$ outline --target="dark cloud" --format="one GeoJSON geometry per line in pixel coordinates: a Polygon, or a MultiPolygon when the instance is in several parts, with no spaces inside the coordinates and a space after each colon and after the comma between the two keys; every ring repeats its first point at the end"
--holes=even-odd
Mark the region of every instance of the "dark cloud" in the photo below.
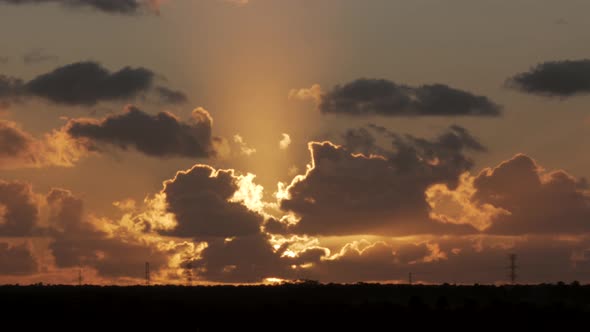
{"type": "Polygon", "coordinates": [[[156,90],[159,95],[160,99],[163,103],[170,104],[179,104],[186,103],[188,100],[187,96],[182,92],[180,91],[172,90],[168,88],[160,86],[159,85],[156,89],[156,90]]]}
{"type": "Polygon", "coordinates": [[[166,196],[167,211],[174,214],[177,224],[173,229],[159,230],[159,234],[184,238],[191,238],[199,242],[206,242],[207,246],[200,254],[198,259],[190,259],[184,262],[185,267],[190,262],[192,267],[198,271],[199,278],[210,281],[225,282],[259,282],[268,277],[282,275],[289,263],[280,257],[286,248],[276,250],[270,245],[270,236],[260,231],[264,220],[263,215],[246,207],[245,203],[234,196],[244,185],[239,176],[232,170],[217,170],[205,165],[196,165],[189,170],[178,172],[174,179],[165,182],[162,193],[166,196]]]}
{"type": "Polygon", "coordinates": [[[33,168],[37,168],[49,166],[72,167],[81,158],[94,151],[90,143],[79,140],[75,140],[61,130],[55,130],[49,133],[44,134],[40,139],[35,138],[29,133],[20,128],[15,122],[0,120],[0,169],[33,168]]]}
{"type": "Polygon", "coordinates": [[[31,5],[55,3],[70,7],[87,7],[104,12],[114,14],[124,14],[128,15],[140,13],[147,9],[157,10],[158,0],[0,0],[0,4],[23,5],[31,5]]]}
{"type": "Polygon", "coordinates": [[[26,155],[34,141],[34,139],[27,133],[18,127],[12,122],[0,120],[0,161],[8,159],[15,159],[26,155]]]}
{"type": "Polygon", "coordinates": [[[26,83],[24,88],[27,93],[56,103],[70,105],[94,105],[100,101],[123,100],[136,97],[150,88],[153,82],[155,74],[147,69],[126,67],[116,72],[111,72],[95,62],[81,62],[60,67],[49,73],[41,75],[26,83]]]}
{"type": "Polygon", "coordinates": [[[31,236],[37,224],[38,218],[38,203],[30,185],[22,182],[14,181],[9,182],[0,180],[0,237],[20,237],[31,236]]]}
{"type": "Polygon", "coordinates": [[[7,243],[0,243],[0,275],[26,275],[34,273],[38,270],[38,265],[31,253],[29,249],[26,245],[10,245],[7,243]]]}
{"type": "Polygon", "coordinates": [[[202,258],[194,263],[195,267],[201,269],[200,276],[209,281],[226,282],[261,282],[265,278],[269,277],[284,276],[288,261],[281,259],[281,252],[275,252],[269,242],[269,238],[265,235],[260,233],[238,237],[230,241],[219,238],[208,241],[208,246],[201,254],[202,258]]]}
{"type": "Polygon", "coordinates": [[[46,53],[43,49],[34,49],[24,55],[23,56],[23,62],[28,65],[35,64],[43,62],[54,62],[58,60],[59,58],[58,56],[46,53]]]}
{"type": "Polygon", "coordinates": [[[234,202],[230,201],[239,188],[238,178],[232,170],[216,170],[206,165],[197,165],[187,171],[178,172],[174,179],[165,182],[164,192],[168,205],[168,211],[174,213],[178,222],[177,226],[173,230],[162,232],[167,235],[204,239],[213,238],[227,238],[251,235],[259,233],[263,218],[260,214],[250,210],[240,202],[234,202]]]}
{"type": "MultiPolygon", "coordinates": [[[[286,197],[280,203],[281,209],[294,213],[301,218],[298,224],[292,227],[292,231],[299,233],[329,235],[384,234],[406,235],[417,233],[441,232],[444,225],[429,220],[429,207],[425,199],[425,190],[435,183],[444,183],[454,188],[458,183],[459,175],[473,167],[473,161],[464,154],[468,151],[484,151],[484,147],[462,127],[453,126],[446,132],[431,140],[390,133],[394,149],[382,155],[370,156],[352,154],[347,148],[334,145],[328,142],[321,143],[313,142],[309,144],[312,160],[311,167],[303,177],[296,177],[286,190],[286,197]]],[[[446,232],[466,231],[470,228],[453,225],[446,232]]]]}
{"type": "Polygon", "coordinates": [[[483,170],[474,180],[474,187],[477,191],[473,198],[474,202],[478,204],[489,204],[505,210],[510,213],[498,216],[486,232],[496,234],[582,234],[590,232],[590,196],[586,179],[577,179],[563,171],[545,172],[529,157],[525,155],[518,155],[513,158],[500,164],[496,168],[483,170]]]}
{"type": "Polygon", "coordinates": [[[343,85],[337,85],[331,90],[322,94],[319,103],[319,108],[322,113],[344,114],[356,116],[377,115],[390,116],[498,116],[502,113],[500,107],[485,96],[476,95],[441,84],[426,85],[418,87],[413,87],[397,84],[391,81],[380,79],[360,79],[343,85]]]}
{"type": "Polygon", "coordinates": [[[578,94],[585,94],[590,93],[590,59],[578,60],[552,61],[539,64],[527,71],[518,74],[508,80],[507,85],[526,93],[558,97],[567,97],[578,94]]]}
{"type": "Polygon", "coordinates": [[[345,146],[350,152],[357,153],[371,154],[374,153],[383,153],[383,149],[378,146],[376,139],[367,128],[361,128],[353,128],[346,130],[342,137],[345,146]]]}
{"type": "Polygon", "coordinates": [[[69,191],[61,189],[53,189],[47,196],[47,201],[50,207],[50,233],[53,239],[49,247],[55,259],[56,266],[61,268],[76,267],[91,267],[96,269],[101,276],[110,277],[129,277],[142,278],[144,270],[144,262],[149,261],[152,270],[156,271],[165,266],[168,260],[167,254],[158,250],[146,243],[119,235],[115,237],[99,229],[92,223],[85,219],[82,200],[74,195],[69,191]]]}
{"type": "Polygon", "coordinates": [[[179,103],[186,98],[182,92],[159,86],[155,86],[156,74],[151,70],[140,67],[136,68],[128,67],[112,72],[95,62],[79,62],[66,65],[44,74],[38,76],[27,82],[17,79],[0,75],[0,100],[16,100],[34,97],[41,98],[54,103],[73,106],[93,106],[100,102],[129,100],[155,93],[162,102],[179,103]]]}
{"type": "Polygon", "coordinates": [[[171,113],[163,112],[153,115],[148,114],[133,106],[128,106],[124,113],[109,116],[101,120],[77,119],[70,120],[64,129],[74,138],[86,138],[96,142],[110,144],[123,149],[134,148],[141,152],[151,156],[162,157],[176,157],[174,156],[197,158],[215,156],[214,141],[220,139],[212,137],[212,120],[209,114],[201,108],[194,110],[190,120],[185,122],[180,120],[171,113]]]}

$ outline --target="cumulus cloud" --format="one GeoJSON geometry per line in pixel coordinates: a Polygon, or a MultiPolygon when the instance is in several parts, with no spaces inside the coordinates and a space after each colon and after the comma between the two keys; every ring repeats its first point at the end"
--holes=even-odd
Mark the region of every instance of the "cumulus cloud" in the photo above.
{"type": "Polygon", "coordinates": [[[12,121],[0,120],[0,169],[27,168],[37,168],[50,166],[71,167],[82,158],[91,153],[93,149],[86,140],[75,140],[62,130],[55,130],[49,133],[44,134],[41,138],[36,138],[12,121]]]}
{"type": "Polygon", "coordinates": [[[233,170],[217,170],[207,165],[196,165],[189,170],[178,172],[174,178],[164,182],[164,188],[160,194],[165,198],[165,212],[173,215],[174,223],[165,225],[156,225],[155,229],[162,235],[193,239],[195,241],[206,244],[199,257],[186,260],[184,266],[190,265],[198,272],[198,276],[204,280],[226,282],[259,282],[267,277],[279,274],[288,264],[280,259],[284,249],[276,249],[271,246],[269,236],[260,230],[265,218],[261,211],[262,187],[253,184],[253,175],[239,175],[233,170]]]}
{"type": "Polygon", "coordinates": [[[290,146],[291,142],[291,138],[289,134],[284,133],[282,134],[282,138],[279,142],[279,147],[281,150],[285,150],[290,146]]]}
{"type": "MultiPolygon", "coordinates": [[[[440,232],[443,225],[428,219],[429,208],[425,199],[425,190],[433,184],[444,183],[454,188],[458,184],[459,176],[473,166],[473,161],[464,154],[468,151],[485,151],[484,147],[462,127],[453,126],[446,132],[431,140],[416,137],[409,135],[392,135],[394,149],[382,155],[353,154],[345,147],[335,145],[329,142],[313,142],[308,145],[312,159],[305,175],[296,176],[288,186],[282,185],[279,189],[280,206],[283,210],[297,215],[301,220],[292,227],[292,231],[314,235],[389,234],[404,235],[425,232],[440,232]]],[[[446,231],[455,232],[472,228],[464,225],[454,225],[446,231]]]]}
{"type": "Polygon", "coordinates": [[[27,82],[16,78],[0,76],[0,100],[18,100],[36,97],[58,104],[74,106],[93,106],[100,102],[130,100],[154,92],[161,102],[176,103],[184,102],[186,98],[182,92],[159,86],[154,86],[156,79],[156,74],[152,71],[143,67],[136,68],[128,67],[112,72],[98,63],[89,61],[69,64],[58,68],[50,72],[38,76],[27,82]]]}
{"type": "Polygon", "coordinates": [[[590,93],[590,59],[585,59],[581,60],[551,61],[538,64],[526,72],[519,73],[507,81],[508,86],[519,90],[526,93],[548,96],[559,97],[569,97],[578,94],[586,94],[590,93]]]}
{"type": "Polygon", "coordinates": [[[30,250],[26,244],[18,245],[11,245],[7,243],[0,242],[0,275],[24,275],[31,274],[37,271],[38,265],[30,250]]]}
{"type": "Polygon", "coordinates": [[[143,274],[143,263],[149,260],[151,268],[155,271],[167,265],[168,255],[149,243],[143,242],[135,238],[124,236],[120,233],[114,236],[102,230],[84,216],[83,201],[67,190],[59,189],[53,189],[46,197],[50,210],[49,226],[53,240],[48,248],[54,256],[56,265],[60,268],[79,267],[90,267],[96,269],[99,275],[109,277],[130,277],[141,278],[143,274]]]}
{"type": "Polygon", "coordinates": [[[291,100],[312,100],[318,104],[322,101],[323,90],[319,84],[313,84],[310,88],[292,89],[289,91],[288,98],[291,100]]]}
{"type": "Polygon", "coordinates": [[[222,239],[213,239],[208,242],[208,247],[202,252],[202,258],[194,263],[195,267],[201,270],[200,276],[206,280],[222,282],[259,282],[268,277],[285,275],[284,271],[287,267],[287,262],[281,259],[281,253],[274,250],[270,244],[267,236],[261,233],[257,233],[239,237],[228,241],[222,239]]]}
{"type": "Polygon", "coordinates": [[[477,176],[465,175],[463,183],[453,191],[438,185],[428,190],[429,201],[436,207],[433,211],[437,218],[451,222],[466,223],[472,224],[489,234],[510,235],[541,234],[584,234],[590,232],[590,194],[586,180],[576,178],[561,170],[546,172],[534,160],[522,153],[492,168],[485,169],[477,176]]]}
{"type": "Polygon", "coordinates": [[[0,237],[22,237],[31,235],[37,225],[39,215],[37,198],[29,184],[17,181],[6,181],[0,180],[0,237]]]}
{"type": "Polygon", "coordinates": [[[189,170],[178,172],[174,179],[165,182],[163,192],[165,196],[169,212],[175,215],[178,224],[173,229],[163,231],[164,234],[181,237],[202,238],[218,237],[223,239],[238,236],[250,235],[258,233],[263,220],[261,215],[247,208],[243,202],[232,200],[240,188],[240,175],[236,175],[233,170],[217,170],[205,165],[197,165],[189,170]]]}
{"type": "Polygon", "coordinates": [[[188,121],[182,121],[170,112],[163,112],[153,115],[148,114],[133,106],[128,106],[123,113],[109,116],[101,120],[89,119],[71,119],[64,129],[68,134],[75,138],[84,138],[100,143],[108,144],[124,149],[133,148],[150,156],[161,157],[185,157],[200,158],[214,156],[215,152],[214,143],[220,139],[212,137],[212,119],[208,112],[202,108],[198,108],[193,111],[188,121]]]}
{"type": "Polygon", "coordinates": [[[127,15],[138,14],[148,10],[157,13],[159,10],[159,5],[161,1],[157,0],[0,0],[0,4],[19,5],[33,5],[54,3],[69,7],[76,8],[88,7],[103,12],[113,14],[123,14],[127,15]]]}
{"type": "Polygon", "coordinates": [[[511,213],[502,215],[491,226],[487,232],[501,234],[520,234],[535,233],[558,234],[562,233],[577,234],[590,232],[590,196],[586,179],[578,179],[561,170],[546,172],[532,159],[525,155],[518,155],[513,158],[500,164],[496,168],[483,170],[474,180],[474,185],[477,191],[474,197],[475,202],[489,204],[506,210],[511,213]]]}
{"type": "Polygon", "coordinates": [[[362,78],[342,85],[338,85],[326,92],[322,92],[318,85],[310,89],[292,90],[289,95],[291,98],[302,99],[315,99],[319,109],[323,114],[344,114],[354,116],[380,115],[385,116],[404,116],[408,117],[417,116],[482,116],[493,117],[501,115],[501,107],[486,97],[450,87],[443,84],[434,84],[415,87],[400,84],[384,79],[366,79],[362,78]]]}

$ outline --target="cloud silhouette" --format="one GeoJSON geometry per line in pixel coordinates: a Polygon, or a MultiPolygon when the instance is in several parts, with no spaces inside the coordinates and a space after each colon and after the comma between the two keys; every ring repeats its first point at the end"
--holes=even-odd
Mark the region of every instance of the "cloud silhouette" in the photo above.
{"type": "Polygon", "coordinates": [[[119,234],[114,236],[98,228],[84,216],[83,201],[67,190],[61,189],[53,189],[46,197],[50,209],[49,226],[49,234],[53,240],[48,247],[55,259],[56,266],[60,268],[79,267],[91,267],[96,269],[99,275],[109,277],[130,277],[141,278],[143,274],[143,268],[144,262],[149,261],[152,269],[156,271],[165,266],[168,260],[167,254],[146,242],[119,234]]]}
{"type": "Polygon", "coordinates": [[[555,97],[568,97],[579,94],[585,94],[590,93],[590,59],[582,60],[551,61],[538,64],[526,72],[522,72],[507,80],[507,85],[526,93],[555,97]]]}
{"type": "Polygon", "coordinates": [[[157,11],[159,0],[0,0],[0,4],[21,5],[33,5],[54,3],[73,8],[82,7],[88,7],[103,12],[113,14],[123,14],[128,15],[137,14],[147,10],[157,11]]]}
{"type": "Polygon", "coordinates": [[[363,78],[342,85],[338,85],[326,92],[321,92],[316,85],[313,89],[293,90],[290,94],[291,98],[308,99],[313,99],[317,101],[319,110],[325,114],[343,114],[353,116],[362,116],[377,115],[394,117],[433,116],[473,116],[496,117],[501,115],[501,107],[485,96],[476,95],[469,92],[453,88],[443,84],[434,84],[415,87],[400,84],[384,79],[367,79],[363,78]]]}
{"type": "Polygon", "coordinates": [[[531,158],[521,153],[493,168],[486,168],[477,176],[464,175],[462,183],[452,190],[440,185],[428,189],[428,200],[433,206],[434,217],[452,223],[471,224],[487,234],[519,236],[532,234],[571,235],[590,233],[590,197],[587,181],[583,178],[576,178],[561,170],[546,172],[531,158]]]}
{"type": "MultiPolygon", "coordinates": [[[[431,140],[419,138],[409,135],[392,135],[394,149],[382,155],[372,155],[354,154],[345,147],[335,145],[329,142],[310,142],[309,147],[312,160],[306,173],[296,177],[286,188],[282,188],[280,207],[285,211],[294,213],[302,219],[292,227],[292,232],[319,235],[385,234],[396,235],[405,235],[417,233],[441,232],[445,226],[429,219],[429,207],[425,199],[425,192],[428,187],[437,183],[445,183],[452,187],[457,185],[461,174],[473,167],[473,161],[464,154],[469,151],[485,151],[484,147],[462,127],[452,126],[448,131],[431,140]]],[[[449,225],[448,232],[468,231],[469,227],[449,225]]]]}
{"type": "Polygon", "coordinates": [[[89,119],[73,119],[68,122],[64,129],[71,137],[88,139],[98,143],[108,144],[124,149],[133,148],[147,155],[157,157],[179,157],[202,158],[215,156],[214,142],[220,139],[212,137],[212,119],[207,111],[201,108],[195,109],[188,121],[182,121],[169,112],[163,112],[153,115],[144,112],[134,106],[128,106],[123,113],[109,116],[101,120],[89,119]]]}
{"type": "Polygon", "coordinates": [[[11,245],[7,243],[0,242],[0,275],[26,275],[34,273],[38,270],[38,265],[27,245],[23,244],[19,245],[11,245]]]}
{"type": "Polygon", "coordinates": [[[212,238],[228,238],[249,235],[258,233],[264,217],[249,209],[242,203],[232,200],[239,188],[239,177],[235,175],[233,170],[217,170],[205,165],[196,165],[188,171],[179,171],[173,179],[165,182],[163,191],[168,205],[168,211],[174,214],[178,223],[174,229],[161,232],[166,235],[203,239],[212,238]]]}
{"type": "Polygon", "coordinates": [[[143,67],[136,68],[126,67],[117,71],[111,72],[98,63],[89,61],[69,64],[58,68],[50,72],[38,76],[27,82],[20,79],[0,75],[0,100],[13,101],[36,97],[58,104],[73,106],[93,106],[100,102],[131,100],[141,96],[145,96],[154,93],[161,102],[176,104],[186,101],[186,97],[182,92],[173,90],[162,86],[155,86],[156,74],[152,71],[143,67]]]}
{"type": "Polygon", "coordinates": [[[33,168],[38,168],[50,166],[71,167],[75,165],[80,159],[94,151],[93,147],[84,140],[75,140],[62,130],[53,130],[52,132],[44,134],[41,138],[37,138],[25,131],[13,121],[0,120],[0,169],[33,168]]]}
{"type": "Polygon", "coordinates": [[[17,181],[6,181],[0,180],[0,237],[22,237],[31,236],[36,228],[39,216],[38,206],[38,202],[34,194],[30,185],[26,183],[17,181]]]}

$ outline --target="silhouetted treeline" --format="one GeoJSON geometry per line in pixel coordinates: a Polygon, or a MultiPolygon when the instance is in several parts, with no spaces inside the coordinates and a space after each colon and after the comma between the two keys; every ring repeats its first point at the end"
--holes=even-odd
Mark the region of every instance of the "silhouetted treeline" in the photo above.
{"type": "Polygon", "coordinates": [[[137,327],[168,323],[181,326],[186,323],[191,327],[190,331],[217,330],[239,323],[246,330],[289,330],[319,321],[335,324],[349,324],[363,322],[377,326],[383,324],[392,327],[398,324],[411,322],[414,326],[460,322],[475,320],[485,327],[518,322],[529,325],[549,320],[567,322],[590,319],[590,287],[573,284],[512,286],[394,285],[366,284],[362,283],[349,285],[323,284],[309,281],[301,283],[285,284],[277,286],[141,286],[121,287],[37,285],[31,286],[0,286],[1,313],[3,321],[20,320],[23,313],[33,321],[51,325],[58,322],[84,321],[91,326],[108,322],[126,323],[137,327]],[[287,325],[281,329],[273,329],[269,322],[283,322],[287,325]]]}

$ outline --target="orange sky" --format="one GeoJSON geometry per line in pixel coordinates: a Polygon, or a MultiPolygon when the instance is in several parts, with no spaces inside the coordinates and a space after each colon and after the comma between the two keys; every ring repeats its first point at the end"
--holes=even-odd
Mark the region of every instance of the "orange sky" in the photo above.
{"type": "Polygon", "coordinates": [[[188,269],[196,283],[243,283],[302,278],[341,282],[372,281],[404,281],[410,271],[420,282],[505,283],[509,253],[518,254],[521,282],[590,280],[590,195],[586,179],[590,160],[585,153],[589,140],[588,115],[590,75],[587,40],[589,3],[579,1],[527,0],[516,3],[373,0],[272,1],[172,0],[111,7],[82,0],[75,7],[62,2],[16,5],[0,0],[0,193],[0,283],[76,283],[81,269],[86,283],[121,284],[143,283],[145,262],[149,261],[154,283],[185,283],[188,269]]]}

